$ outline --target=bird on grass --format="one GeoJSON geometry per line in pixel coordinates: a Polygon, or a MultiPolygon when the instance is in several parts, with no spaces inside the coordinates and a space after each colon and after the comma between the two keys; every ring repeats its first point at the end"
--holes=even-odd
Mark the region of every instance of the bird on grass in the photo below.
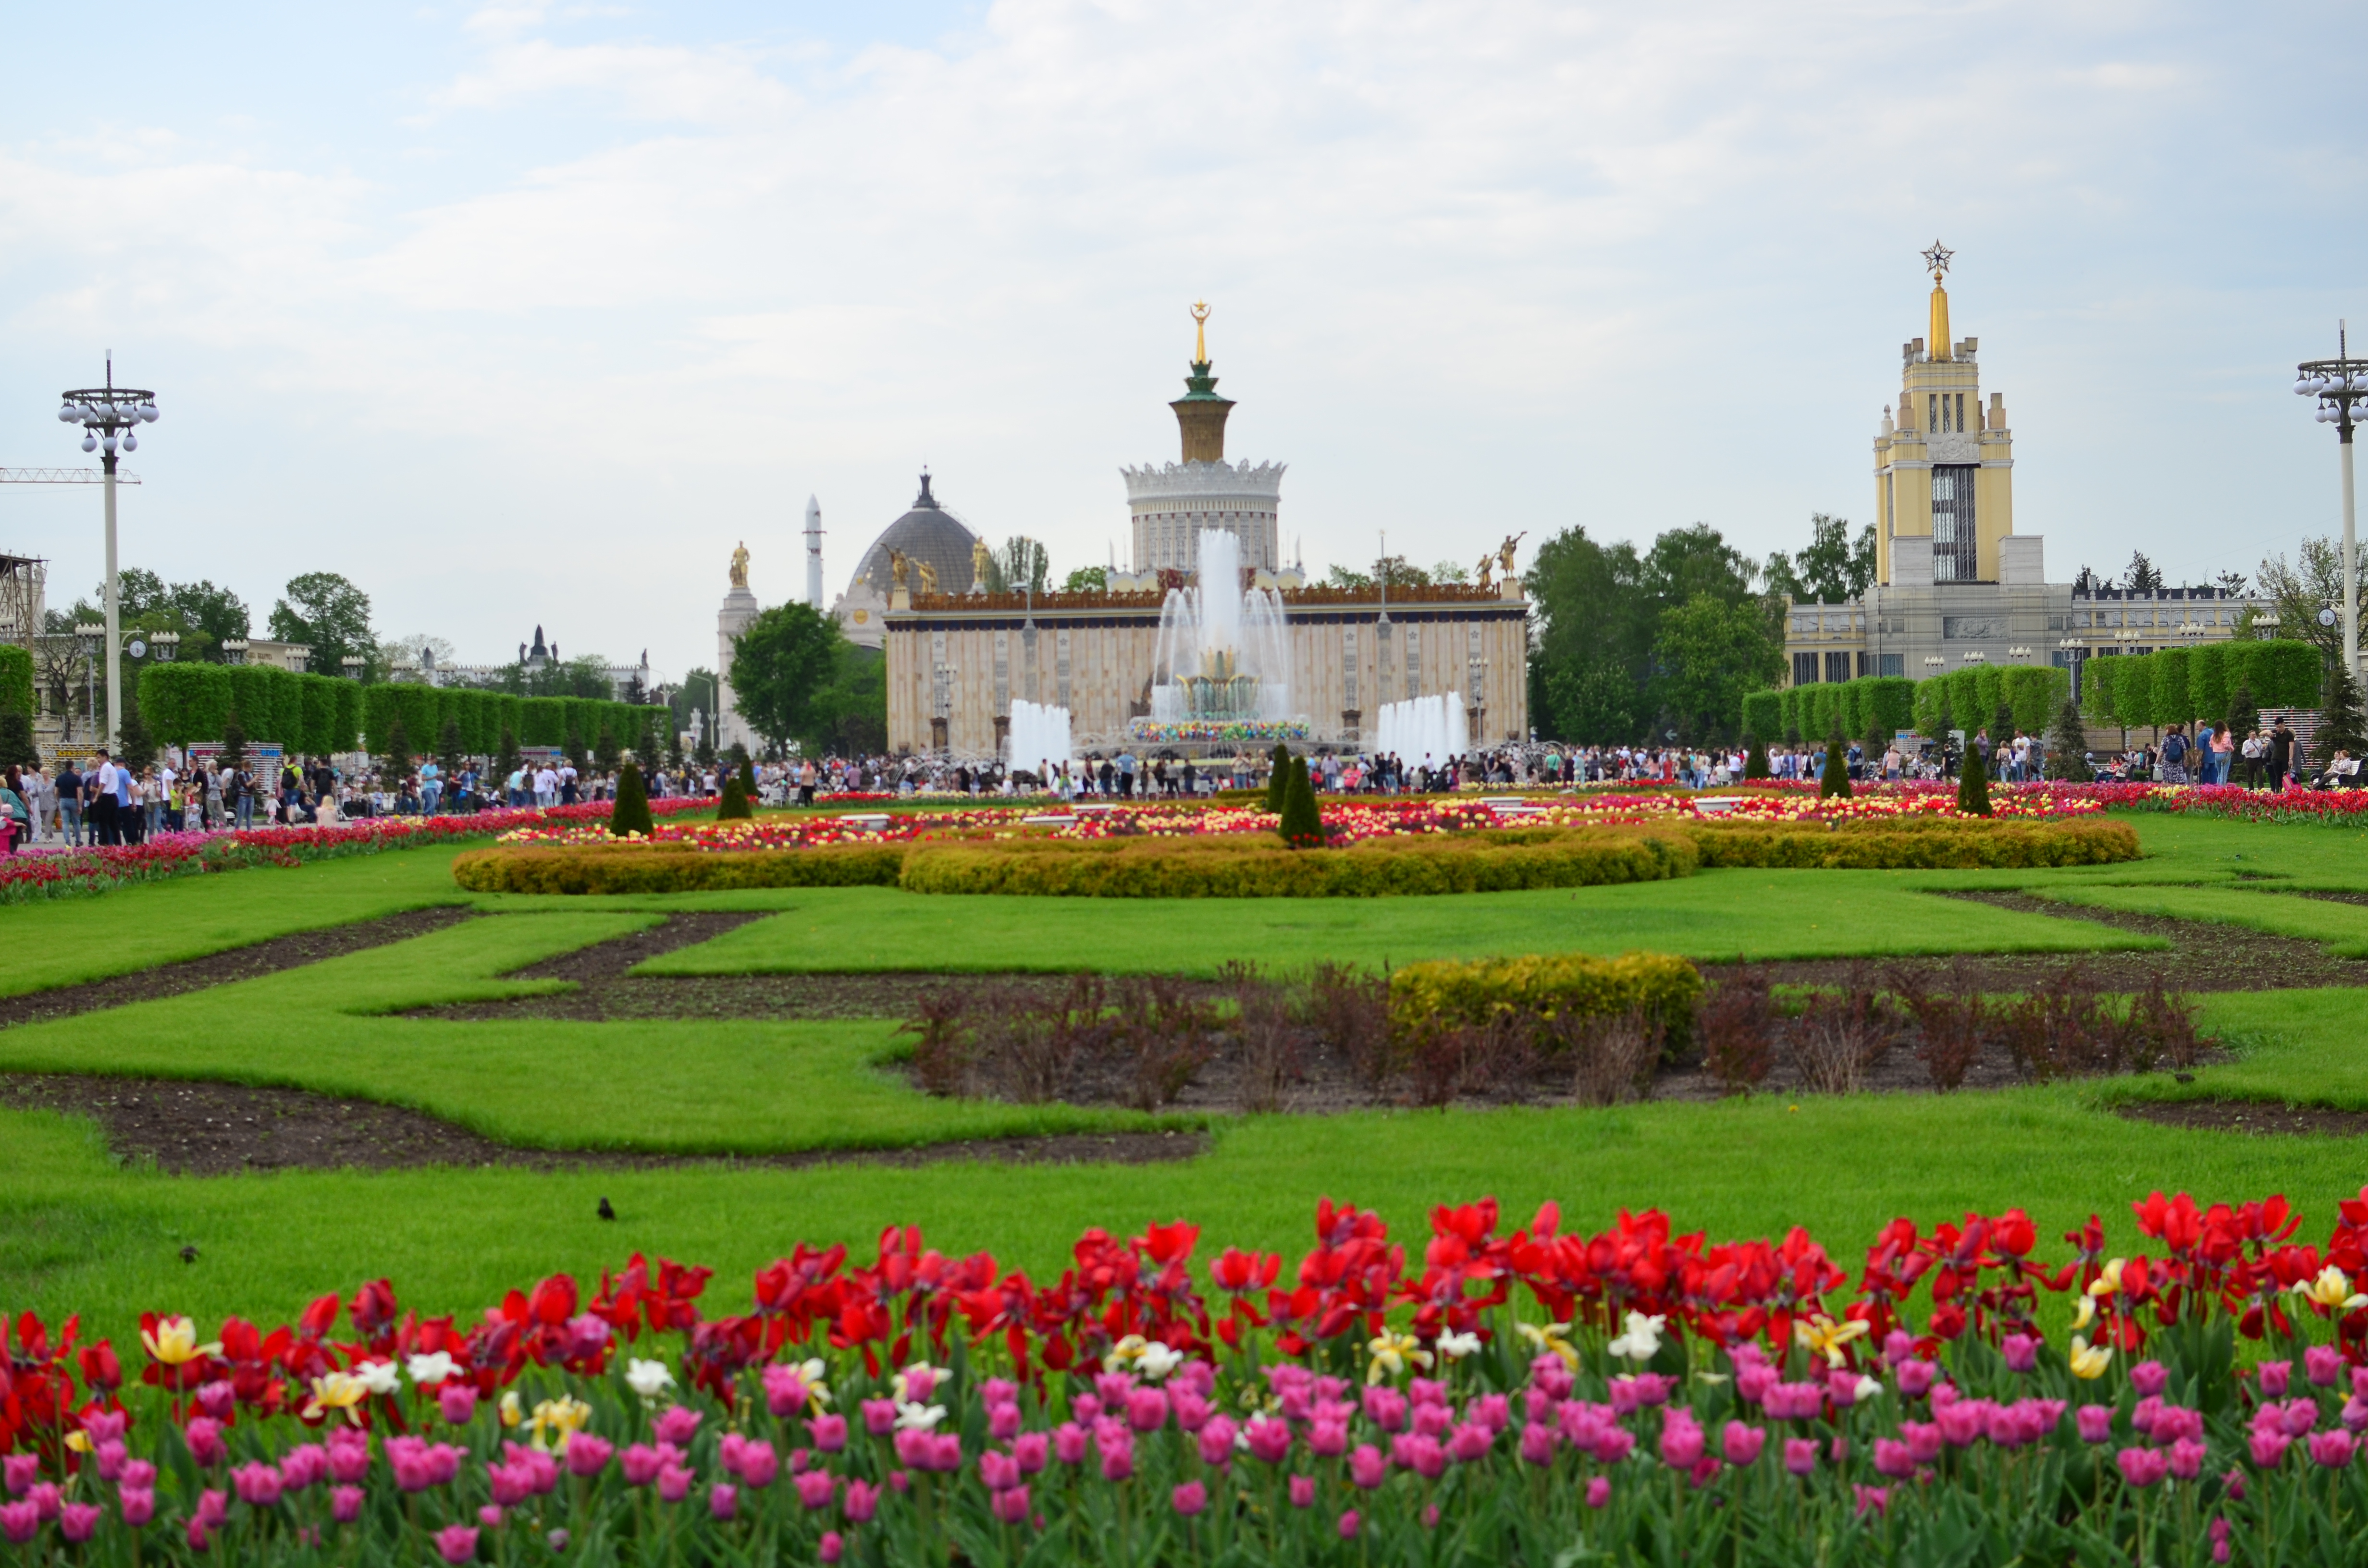
{"type": "Polygon", "coordinates": [[[612,1221],[616,1219],[616,1211],[606,1196],[602,1196],[598,1201],[597,1212],[599,1218],[605,1221],[612,1221]]]}
{"type": "Polygon", "coordinates": [[[180,1250],[179,1255],[184,1264],[193,1264],[197,1261],[199,1255],[199,1249],[193,1244],[185,1244],[180,1250]]]}

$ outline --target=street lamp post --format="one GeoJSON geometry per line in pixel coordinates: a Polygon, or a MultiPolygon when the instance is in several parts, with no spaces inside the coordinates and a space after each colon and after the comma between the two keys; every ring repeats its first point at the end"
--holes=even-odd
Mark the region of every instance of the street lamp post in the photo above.
{"type": "Polygon", "coordinates": [[[2294,393],[2318,399],[2317,421],[2337,426],[2340,460],[2344,566],[2343,665],[2346,671],[2356,678],[2359,673],[2358,578],[2353,446],[2355,427],[2368,418],[2368,360],[2352,361],[2348,355],[2348,324],[2339,323],[2339,357],[2299,363],[2294,393]]]}
{"type": "Polygon", "coordinates": [[[103,642],[108,641],[108,629],[100,623],[79,621],[74,631],[85,664],[86,682],[86,714],[90,720],[91,731],[90,739],[96,739],[98,733],[96,714],[96,675],[97,655],[103,642]]]}
{"type": "Polygon", "coordinates": [[[120,600],[118,573],[117,483],[118,453],[137,450],[136,426],[155,421],[158,416],[154,392],[113,387],[109,355],[104,387],[63,392],[59,421],[85,426],[84,451],[102,450],[105,526],[104,623],[109,709],[107,734],[111,748],[120,735],[121,671],[120,640],[120,600]]]}

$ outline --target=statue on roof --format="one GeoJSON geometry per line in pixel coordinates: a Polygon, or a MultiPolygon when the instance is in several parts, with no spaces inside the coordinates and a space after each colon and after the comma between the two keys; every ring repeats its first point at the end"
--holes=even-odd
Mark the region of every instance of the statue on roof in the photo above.
{"type": "Polygon", "coordinates": [[[746,590],[748,586],[747,570],[750,557],[743,540],[730,557],[729,574],[731,585],[734,589],[746,590]]]}
{"type": "Polygon", "coordinates": [[[1485,552],[1478,562],[1477,571],[1477,585],[1484,592],[1493,588],[1492,574],[1496,566],[1496,556],[1494,552],[1485,552]]]}
{"type": "Polygon", "coordinates": [[[890,569],[894,585],[897,588],[907,587],[908,571],[908,558],[900,551],[891,546],[888,551],[890,569]]]}
{"type": "Polygon", "coordinates": [[[932,564],[925,559],[916,562],[919,579],[918,592],[925,594],[935,594],[939,591],[937,574],[932,564]]]}
{"type": "Polygon", "coordinates": [[[1497,558],[1500,568],[1508,578],[1514,574],[1517,546],[1520,540],[1526,537],[1526,529],[1521,533],[1507,537],[1497,552],[1497,558]]]}
{"type": "Polygon", "coordinates": [[[992,570],[991,552],[984,538],[975,538],[972,549],[972,562],[973,569],[973,592],[985,593],[992,570]]]}

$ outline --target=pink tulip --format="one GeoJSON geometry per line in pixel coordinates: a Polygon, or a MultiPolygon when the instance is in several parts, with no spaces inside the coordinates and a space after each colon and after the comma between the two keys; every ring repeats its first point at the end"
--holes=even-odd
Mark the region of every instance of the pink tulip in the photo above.
{"type": "Polygon", "coordinates": [[[627,1483],[634,1486],[648,1485],[656,1479],[666,1461],[656,1449],[645,1444],[633,1444],[624,1450],[621,1459],[621,1468],[627,1483]]]}
{"type": "Polygon", "coordinates": [[[1530,1465],[1542,1467],[1553,1464],[1556,1451],[1556,1435],[1553,1428],[1542,1422],[1532,1421],[1523,1428],[1519,1449],[1520,1460],[1530,1465]]]}
{"type": "Polygon", "coordinates": [[[85,1504],[63,1504],[58,1520],[62,1537],[71,1544],[88,1541],[100,1521],[103,1511],[99,1506],[85,1504]]]}
{"type": "Polygon", "coordinates": [[[279,1500],[283,1485],[280,1471],[269,1465],[256,1462],[238,1467],[232,1471],[232,1477],[241,1501],[253,1507],[275,1506],[279,1500]]]}
{"type": "Polygon", "coordinates": [[[2229,1539],[2231,1528],[2228,1519],[2224,1516],[2214,1517],[2208,1533],[2212,1547],[2212,1561],[2216,1564],[2226,1564],[2230,1560],[2231,1551],[2229,1539]]]}
{"type": "MultiPolygon", "coordinates": [[[[209,1552],[211,1533],[215,1526],[200,1516],[193,1516],[186,1523],[185,1536],[192,1551],[200,1553],[209,1552]]],[[[0,1527],[6,1527],[10,1507],[0,1507],[0,1527]]],[[[17,1539],[13,1527],[6,1529],[12,1540],[17,1539]]],[[[22,1539],[30,1540],[30,1531],[22,1539]]],[[[22,1507],[21,1504],[11,1507],[22,1507]]]]}
{"type": "Polygon", "coordinates": [[[1228,1464],[1234,1451],[1236,1434],[1236,1427],[1231,1418],[1224,1415],[1212,1415],[1197,1435],[1196,1440],[1201,1459],[1204,1464],[1221,1468],[1228,1464]]]}
{"type": "Polygon", "coordinates": [[[1360,1516],[1357,1510],[1343,1510],[1338,1521],[1338,1533],[1343,1540],[1356,1539],[1360,1529],[1360,1516]]]}
{"type": "Polygon", "coordinates": [[[592,1434],[579,1431],[571,1436],[564,1450],[564,1458],[570,1473],[580,1478],[597,1476],[606,1467],[615,1451],[613,1444],[592,1434]]]}
{"type": "Polygon", "coordinates": [[[1362,1490],[1374,1490],[1383,1485],[1386,1478],[1386,1467],[1380,1450],[1371,1444],[1363,1444],[1355,1449],[1350,1456],[1350,1477],[1353,1484],[1362,1490]]]}
{"type": "Polygon", "coordinates": [[[807,1423],[814,1449],[831,1454],[841,1451],[846,1448],[848,1429],[846,1416],[839,1415],[829,1415],[810,1419],[807,1423]]]}
{"type": "Polygon", "coordinates": [[[2169,1370],[2158,1361],[2151,1359],[2131,1366],[2130,1374],[2132,1385],[2141,1397],[2161,1394],[2169,1382],[2169,1370]]]}
{"type": "Polygon", "coordinates": [[[226,1448],[222,1439],[220,1422],[203,1415],[190,1417],[184,1428],[184,1437],[195,1462],[203,1467],[209,1467],[220,1463],[226,1456],[226,1448]]]}
{"type": "Polygon", "coordinates": [[[1493,1445],[1494,1434],[1491,1429],[1475,1422],[1468,1422],[1456,1426],[1446,1448],[1450,1458],[1459,1463],[1472,1462],[1486,1457],[1493,1445]]]}
{"type": "Polygon", "coordinates": [[[235,1391],[230,1382],[218,1380],[199,1386],[196,1392],[197,1402],[206,1415],[219,1422],[230,1415],[235,1403],[235,1391]]]}
{"type": "Polygon", "coordinates": [[[1405,1396],[1393,1389],[1383,1387],[1368,1387],[1362,1393],[1362,1407],[1367,1417],[1385,1433],[1395,1433],[1404,1429],[1407,1420],[1408,1405],[1405,1396]]]}
{"type": "Polygon", "coordinates": [[[979,1455],[978,1469],[981,1481],[990,1491],[1001,1490],[1020,1483],[1020,1473],[1017,1460],[1012,1456],[990,1449],[979,1455]]]}
{"type": "Polygon", "coordinates": [[[334,1481],[349,1483],[359,1483],[367,1478],[371,1460],[368,1435],[347,1428],[332,1435],[327,1443],[330,1471],[334,1481]]]}
{"type": "Polygon", "coordinates": [[[360,1518],[365,1496],[362,1487],[349,1484],[338,1484],[332,1489],[331,1495],[333,1519],[339,1524],[352,1524],[360,1518]]]}
{"type": "Polygon", "coordinates": [[[999,1522],[1014,1525],[1025,1523],[1029,1517],[1030,1488],[1022,1484],[994,1493],[991,1497],[992,1510],[999,1522]]]}
{"type": "Polygon", "coordinates": [[[1890,1488],[1871,1486],[1854,1483],[1853,1488],[1857,1514],[1862,1516],[1872,1513],[1879,1515],[1886,1512],[1890,1495],[1890,1488]]]}
{"type": "Polygon", "coordinates": [[[880,1488],[876,1485],[850,1478],[846,1485],[841,1510],[850,1523],[860,1524],[869,1522],[875,1517],[880,1488]]]}
{"type": "Polygon", "coordinates": [[[2085,1404],[2077,1408],[2076,1420],[2079,1437],[2085,1443],[2100,1444],[2111,1440],[2113,1409],[2111,1405],[2085,1404]]]}
{"type": "Polygon", "coordinates": [[[671,1504],[680,1503],[688,1497],[695,1478],[693,1471],[680,1465],[667,1464],[660,1471],[658,1477],[658,1493],[662,1501],[671,1504]]]}
{"type": "Polygon", "coordinates": [[[778,1419],[790,1419],[805,1407],[809,1395],[809,1390],[798,1369],[788,1366],[773,1365],[764,1369],[762,1379],[768,1412],[778,1419]]]}
{"type": "MultiPolygon", "coordinates": [[[[1910,1358],[1898,1363],[1896,1373],[1896,1384],[1902,1395],[1907,1397],[1920,1397],[1931,1390],[1937,1379],[1938,1369],[1934,1363],[1918,1358],[1910,1358]]],[[[2017,1368],[2019,1371],[2029,1368],[2017,1368]]],[[[2009,1356],[2009,1367],[2013,1358],[2009,1356]]]]}
{"type": "Polygon", "coordinates": [[[795,1476],[793,1485],[803,1506],[811,1511],[817,1511],[830,1506],[837,1490],[836,1477],[825,1471],[810,1471],[795,1476]]]}
{"type": "Polygon", "coordinates": [[[476,1551],[480,1530],[454,1523],[438,1531],[434,1538],[438,1550],[447,1563],[457,1564],[473,1561],[476,1551]]]}
{"type": "Polygon", "coordinates": [[[2257,1468],[2275,1469],[2281,1463],[2293,1440],[2282,1432],[2272,1429],[2257,1429],[2250,1434],[2249,1441],[2250,1456],[2257,1468]]]}
{"type": "Polygon", "coordinates": [[[2341,1468],[2351,1463],[2358,1449],[2358,1440],[2348,1432],[2339,1429],[2310,1433],[2307,1440],[2308,1451],[2313,1461],[2322,1467],[2331,1469],[2341,1468]]]}
{"type": "Polygon", "coordinates": [[[2258,1369],[2258,1386],[2262,1398],[2282,1399],[2287,1394],[2292,1370],[2292,1361],[2263,1362],[2258,1369]]]}
{"type": "Polygon", "coordinates": [[[1591,1509],[1600,1510],[1607,1506],[1611,1499],[1611,1485],[1609,1478],[1599,1475],[1589,1478],[1586,1493],[1586,1504],[1591,1509]]]}
{"type": "Polygon", "coordinates": [[[1675,1470],[1690,1470],[1702,1455],[1706,1440],[1702,1429],[1690,1415],[1681,1410],[1673,1410],[1665,1420],[1658,1444],[1658,1450],[1664,1463],[1675,1470]]]}
{"type": "Polygon", "coordinates": [[[1879,1474],[1894,1480],[1911,1478],[1918,1469],[1915,1458],[1907,1444],[1890,1439],[1877,1438],[1873,1446],[1875,1468],[1879,1474]]]}
{"type": "Polygon", "coordinates": [[[470,1384],[453,1379],[440,1385],[438,1393],[439,1414],[447,1423],[455,1426],[465,1425],[472,1419],[478,1399],[477,1390],[470,1384]]]}
{"type": "Polygon", "coordinates": [[[1039,1431],[1022,1434],[1012,1440],[1012,1456],[1022,1474],[1032,1474],[1042,1471],[1047,1463],[1051,1443],[1050,1434],[1039,1431]]]}
{"type": "Polygon", "coordinates": [[[679,1448],[687,1448],[695,1435],[701,1419],[700,1411],[678,1405],[666,1411],[657,1417],[653,1427],[654,1433],[661,1442],[670,1443],[679,1448]]]}
{"type": "Polygon", "coordinates": [[[210,1526],[218,1525],[226,1519],[228,1512],[228,1494],[221,1489],[210,1488],[200,1491],[195,1516],[203,1520],[210,1526]]]}
{"type": "Polygon", "coordinates": [[[505,1523],[507,1517],[505,1506],[488,1503],[478,1509],[477,1516],[482,1528],[498,1530],[505,1523]]]}
{"type": "Polygon", "coordinates": [[[986,1409],[988,1419],[988,1437],[993,1440],[1007,1441],[1019,1435],[1022,1426],[1022,1414],[1018,1404],[1008,1403],[990,1405],[986,1409]]]}
{"type": "Polygon", "coordinates": [[[59,1518],[63,1506],[62,1490],[53,1483],[45,1483],[30,1489],[25,1499],[35,1506],[38,1517],[44,1523],[53,1522],[59,1518]]]}
{"type": "Polygon", "coordinates": [[[1291,1504],[1294,1508],[1305,1509],[1313,1506],[1315,1496],[1315,1485],[1313,1478],[1305,1475],[1293,1475],[1289,1480],[1288,1494],[1291,1504]]]}
{"type": "Polygon", "coordinates": [[[325,1448],[318,1445],[297,1445],[282,1456],[279,1468],[285,1488],[293,1491],[305,1490],[325,1479],[329,1471],[330,1457],[325,1448]]]}
{"type": "Polygon", "coordinates": [[[818,1543],[818,1560],[825,1564],[836,1564],[840,1561],[843,1551],[843,1540],[837,1531],[825,1531],[818,1543]]]}
{"type": "Polygon", "coordinates": [[[761,1491],[771,1484],[779,1473],[780,1459],[778,1452],[768,1442],[750,1441],[741,1449],[738,1473],[745,1484],[750,1488],[761,1491]]]}
{"type": "Polygon", "coordinates": [[[709,1506],[711,1517],[716,1520],[726,1521],[733,1519],[736,1516],[737,1490],[728,1483],[717,1482],[711,1488],[709,1495],[709,1506]]]}
{"type": "Polygon", "coordinates": [[[1198,1516],[1207,1506],[1207,1489],[1201,1482],[1194,1481],[1175,1486],[1171,1495],[1172,1506],[1178,1515],[1188,1517],[1198,1516]]]}
{"type": "Polygon", "coordinates": [[[1320,1458],[1337,1458],[1347,1451],[1349,1445],[1349,1429],[1344,1421],[1318,1419],[1308,1428],[1307,1438],[1310,1453],[1320,1458]]]}
{"type": "Polygon", "coordinates": [[[2163,1480],[2168,1471],[2169,1457],[2159,1450],[2139,1448],[2124,1448],[2115,1455],[2116,1464],[2124,1481],[2132,1486],[2143,1489],[2151,1487],[2163,1480]]]}
{"type": "Polygon", "coordinates": [[[2202,1442],[2181,1437],[2172,1443],[2169,1449],[2169,1471],[2172,1476],[2181,1480],[2193,1480],[2198,1478],[2208,1450],[2202,1442]]]}
{"type": "Polygon", "coordinates": [[[2305,1375],[2311,1385],[2322,1388],[2335,1387],[2342,1372],[2344,1363],[2341,1352],[2330,1346],[2314,1346],[2305,1349],[2304,1358],[2305,1375]]]}
{"type": "Polygon", "coordinates": [[[1722,1430],[1722,1449],[1727,1460],[1737,1467],[1747,1467],[1756,1462],[1764,1448],[1767,1437],[1766,1431],[1739,1421],[1728,1421],[1722,1430]]]}
{"type": "Polygon", "coordinates": [[[151,1488],[126,1486],[119,1491],[119,1506],[125,1525],[135,1528],[145,1526],[153,1519],[154,1509],[154,1494],[151,1488]]]}
{"type": "Polygon", "coordinates": [[[1073,1466],[1082,1463],[1087,1448],[1087,1433],[1076,1421],[1069,1421],[1056,1428],[1053,1437],[1054,1453],[1061,1463],[1073,1466]]]}
{"type": "Polygon", "coordinates": [[[1166,1425],[1169,1413],[1169,1400],[1166,1393],[1156,1388],[1137,1388],[1127,1392],[1124,1405],[1127,1422],[1138,1433],[1155,1432],[1166,1425]]]}
{"type": "Polygon", "coordinates": [[[1816,1468],[1819,1444],[1813,1438],[1787,1438],[1783,1445],[1784,1467],[1789,1473],[1800,1477],[1814,1475],[1816,1468]]]}
{"type": "Polygon", "coordinates": [[[100,1479],[110,1482],[119,1480],[129,1453],[126,1444],[118,1437],[97,1441],[94,1455],[94,1463],[100,1479]]]}
{"type": "Polygon", "coordinates": [[[894,1401],[882,1399],[861,1401],[860,1409],[867,1432],[873,1437],[886,1436],[894,1429],[896,1408],[894,1401]]]}

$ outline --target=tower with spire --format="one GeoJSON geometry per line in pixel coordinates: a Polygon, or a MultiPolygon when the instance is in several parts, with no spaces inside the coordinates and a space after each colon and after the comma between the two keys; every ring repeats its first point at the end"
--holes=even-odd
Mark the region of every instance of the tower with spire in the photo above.
{"type": "Polygon", "coordinates": [[[1927,333],[1902,345],[1902,384],[1896,407],[1886,407],[1874,440],[1878,582],[1906,587],[1978,583],[2038,583],[2043,579],[2039,539],[2014,537],[2011,489],[2011,440],[2001,394],[1992,392],[1986,409],[1978,382],[1977,338],[1952,339],[1949,299],[1944,282],[1953,253],[1937,241],[1922,256],[1932,279],[1927,333]]]}
{"type": "Polygon", "coordinates": [[[1211,308],[1197,301],[1190,312],[1196,324],[1196,345],[1184,395],[1169,403],[1179,426],[1180,462],[1122,468],[1132,515],[1132,567],[1139,574],[1174,568],[1189,573],[1198,569],[1200,536],[1209,528],[1224,528],[1239,536],[1244,564],[1269,573],[1280,571],[1279,498],[1285,464],[1226,461],[1224,445],[1227,419],[1235,403],[1218,394],[1204,331],[1211,308]]]}
{"type": "Polygon", "coordinates": [[[810,608],[821,612],[825,608],[821,517],[817,498],[810,494],[805,514],[804,536],[806,555],[806,601],[810,608]]]}

